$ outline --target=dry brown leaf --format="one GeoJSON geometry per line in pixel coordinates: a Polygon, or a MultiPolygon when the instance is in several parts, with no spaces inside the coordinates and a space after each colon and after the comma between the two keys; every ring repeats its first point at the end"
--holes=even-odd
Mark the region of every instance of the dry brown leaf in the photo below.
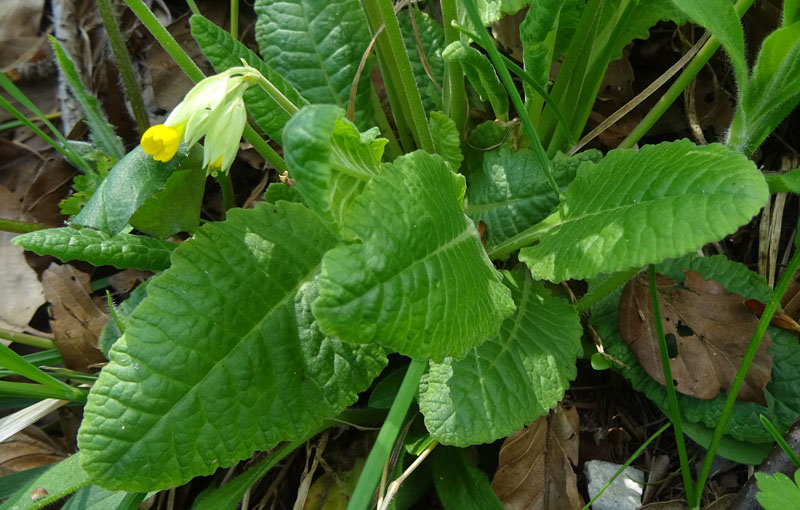
{"type": "Polygon", "coordinates": [[[584,504],[577,488],[577,478],[573,468],[578,462],[579,415],[575,408],[565,410],[560,404],[546,416],[542,416],[527,427],[515,433],[504,441],[499,454],[499,466],[492,482],[492,488],[506,510],[571,510],[581,508],[584,504]]]}
{"type": "MultiPolygon", "coordinates": [[[[771,325],[796,332],[800,332],[800,325],[796,321],[786,314],[778,310],[776,310],[770,322],[771,325]]],[[[757,300],[748,299],[744,302],[745,306],[759,318],[762,316],[766,308],[765,304],[757,300]]]]}
{"type": "Polygon", "coordinates": [[[3,0],[0,12],[0,72],[7,72],[22,63],[31,60],[46,40],[46,36],[39,33],[45,0],[3,0]]]}
{"type": "Polygon", "coordinates": [[[68,454],[63,447],[55,442],[48,436],[35,426],[29,426],[24,430],[12,436],[0,444],[0,476],[1,476],[49,464],[63,460],[68,454]]]}
{"type": "MultiPolygon", "coordinates": [[[[722,391],[729,390],[758,320],[744,305],[745,298],[737,294],[727,294],[723,286],[714,280],[704,280],[698,273],[684,270],[686,276],[683,286],[678,286],[674,280],[662,275],[657,275],[657,288],[665,338],[677,345],[677,355],[669,360],[676,389],[682,393],[706,400],[714,398],[722,391]]],[[[641,273],[627,284],[620,299],[619,326],[621,336],[646,372],[659,383],[665,384],[653,319],[647,274],[641,273]]],[[[770,378],[772,362],[768,349],[771,343],[770,338],[765,334],[737,399],[766,405],[764,389],[770,378]]]]}
{"type": "MultiPolygon", "coordinates": [[[[4,263],[0,275],[0,305],[0,327],[15,331],[24,331],[38,308],[45,302],[42,286],[35,271],[27,264],[22,247],[10,244],[11,239],[17,234],[5,232],[0,232],[0,259],[4,263]]],[[[0,185],[0,216],[13,219],[19,218],[21,206],[21,197],[0,185]]]]}
{"type": "Polygon", "coordinates": [[[50,312],[51,318],[50,324],[54,334],[54,339],[66,367],[84,372],[92,372],[91,365],[104,362],[105,359],[97,347],[98,337],[108,318],[107,313],[93,301],[89,294],[90,290],[90,282],[89,275],[80,271],[69,265],[61,265],[53,263],[44,273],[42,277],[46,298],[51,304],[50,312]]]}

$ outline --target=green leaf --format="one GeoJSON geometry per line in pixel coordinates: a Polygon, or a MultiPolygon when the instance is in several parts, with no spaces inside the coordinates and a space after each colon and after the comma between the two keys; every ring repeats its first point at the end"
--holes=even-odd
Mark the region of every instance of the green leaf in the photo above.
{"type": "Polygon", "coordinates": [[[464,451],[456,448],[438,447],[433,453],[434,478],[437,492],[445,509],[460,510],[502,510],[503,506],[493,491],[485,473],[470,464],[467,460],[464,451]]]}
{"type": "Polygon", "coordinates": [[[304,108],[289,121],[284,132],[284,144],[285,156],[291,177],[295,180],[295,187],[307,205],[320,214],[338,224],[355,198],[361,193],[368,182],[379,173],[382,154],[387,140],[378,137],[377,127],[361,134],[354,125],[345,119],[345,112],[336,106],[328,105],[313,105],[304,108]]]}
{"type": "MultiPolygon", "coordinates": [[[[651,27],[661,20],[681,18],[680,12],[658,0],[642,0],[635,2],[624,2],[605,0],[590,0],[586,3],[567,0],[561,10],[553,57],[558,58],[563,51],[565,41],[570,41],[561,67],[550,94],[570,124],[573,138],[577,139],[584,127],[594,104],[609,62],[621,56],[622,49],[636,38],[647,38],[651,27]]],[[[557,130],[558,120],[552,110],[545,108],[539,128],[544,140],[548,140],[548,153],[553,154],[558,150],[565,151],[570,144],[567,134],[557,130]]]]}
{"type": "Polygon", "coordinates": [[[745,57],[744,36],[742,26],[731,0],[708,0],[704,1],[688,0],[671,0],[673,4],[683,11],[694,22],[709,31],[722,45],[731,60],[738,83],[740,87],[747,81],[747,66],[745,57]]]}
{"type": "Polygon", "coordinates": [[[454,121],[441,112],[434,111],[430,113],[430,119],[429,123],[433,139],[435,152],[443,158],[451,167],[452,171],[458,171],[463,160],[463,156],[461,152],[460,137],[454,121]]]}
{"type": "MultiPolygon", "coordinates": [[[[223,29],[201,15],[193,15],[190,19],[192,36],[218,74],[231,67],[242,66],[241,58],[245,60],[247,64],[255,68],[296,106],[301,107],[308,103],[283,77],[253,52],[223,29]]],[[[244,94],[244,101],[255,122],[267,135],[278,143],[282,143],[282,129],[291,116],[260,87],[249,87],[244,94]]]]}
{"type": "Polygon", "coordinates": [[[60,227],[41,230],[20,235],[14,238],[12,242],[40,255],[52,255],[64,262],[79,260],[88,262],[95,266],[111,265],[120,269],[131,268],[156,271],[166,269],[170,264],[170,255],[177,245],[173,243],[139,235],[121,234],[112,237],[102,232],[87,228],[78,229],[69,227],[60,227]]]}
{"type": "Polygon", "coordinates": [[[784,118],[791,113],[800,101],[800,21],[776,30],[765,39],[751,76],[740,89],[740,98],[728,136],[728,146],[749,156],[753,154],[758,147],[773,131],[784,118]]]}
{"type": "Polygon", "coordinates": [[[648,39],[650,35],[650,29],[658,23],[665,21],[671,21],[680,26],[687,22],[688,17],[670,1],[658,0],[640,0],[630,7],[633,9],[631,16],[627,18],[625,23],[619,26],[619,33],[615,41],[615,46],[611,54],[611,60],[621,58],[623,49],[635,39],[648,39]]]}
{"type": "Polygon", "coordinates": [[[42,474],[26,484],[0,506],[0,510],[36,510],[51,504],[83,487],[89,483],[89,478],[79,465],[79,453],[53,465],[42,474]],[[48,494],[40,499],[33,501],[30,493],[37,488],[44,488],[48,494]]]}
{"type": "MultiPolygon", "coordinates": [[[[544,0],[537,3],[536,8],[528,10],[525,18],[520,26],[520,39],[522,44],[524,68],[542,87],[548,88],[551,63],[553,59],[553,53],[555,41],[555,32],[558,26],[558,20],[560,11],[565,2],[564,0],[544,0]]],[[[529,85],[523,84],[527,100],[538,95],[529,85]]]]}
{"type": "MultiPolygon", "coordinates": [[[[551,188],[532,151],[528,149],[513,151],[507,146],[484,154],[482,168],[470,173],[468,179],[466,214],[476,223],[483,220],[485,227],[485,242],[488,251],[545,219],[558,204],[558,198],[551,188]]],[[[559,152],[552,162],[553,171],[559,187],[564,187],[574,179],[578,166],[585,161],[597,162],[602,156],[599,151],[589,150],[568,158],[559,152]]]]}
{"type": "Polygon", "coordinates": [[[444,30],[435,20],[415,7],[415,16],[419,39],[433,78],[428,75],[419,52],[419,46],[416,33],[411,18],[410,9],[403,9],[397,16],[407,54],[409,58],[415,81],[419,90],[425,111],[430,112],[442,109],[442,91],[444,72],[444,61],[442,57],[442,52],[444,48],[444,30]]]}
{"type": "Polygon", "coordinates": [[[50,466],[44,465],[8,474],[0,477],[0,500],[4,500],[7,499],[17,492],[21,486],[26,485],[47,470],[50,466]]]}
{"type": "Polygon", "coordinates": [[[350,244],[335,248],[326,254],[322,264],[320,299],[314,304],[314,311],[324,330],[350,342],[377,342],[416,359],[442,360],[445,356],[462,357],[472,348],[496,332],[502,320],[512,312],[514,307],[509,291],[487,257],[475,227],[463,213],[462,202],[465,187],[464,178],[451,172],[440,157],[418,151],[399,158],[383,168],[381,174],[368,183],[365,190],[353,203],[344,218],[343,235],[350,244]]]}
{"type": "MultiPolygon", "coordinates": [[[[737,401],[733,409],[732,417],[726,426],[725,433],[737,440],[758,443],[772,442],[771,436],[760,423],[759,414],[765,415],[781,432],[785,432],[800,415],[800,390],[796,382],[796,375],[800,369],[800,347],[795,336],[786,330],[772,327],[768,330],[771,338],[772,373],[765,392],[768,408],[752,402],[737,401]]],[[[684,278],[681,268],[698,272],[706,279],[712,278],[724,285],[727,291],[740,294],[746,298],[766,302],[771,292],[764,278],[723,256],[701,257],[692,254],[680,258],[666,261],[657,267],[657,271],[681,282],[684,278]]],[[[665,413],[669,410],[666,389],[644,372],[631,352],[624,344],[619,336],[617,312],[620,289],[611,298],[592,308],[592,322],[603,341],[606,352],[630,367],[621,371],[635,388],[644,393],[665,413]]],[[[711,400],[701,400],[681,393],[677,395],[680,410],[686,421],[697,423],[713,429],[719,421],[726,397],[724,392],[711,400]]]]}
{"type": "Polygon", "coordinates": [[[76,225],[90,227],[114,235],[122,231],[126,226],[130,218],[145,201],[164,187],[166,182],[186,154],[180,153],[167,163],[157,162],[149,155],[145,153],[141,146],[137,146],[117,163],[98,187],[84,208],[71,221],[76,225]]]}
{"type": "Polygon", "coordinates": [[[303,203],[302,197],[298,193],[297,188],[293,185],[288,185],[281,182],[275,182],[268,185],[264,198],[265,202],[274,204],[281,200],[284,200],[290,202],[303,203]]]}
{"type": "Polygon", "coordinates": [[[87,92],[75,68],[74,64],[55,38],[51,36],[49,38],[54,50],[59,64],[70,87],[81,106],[86,117],[86,121],[91,131],[93,142],[100,149],[118,161],[124,157],[124,150],[122,141],[115,133],[105,114],[99,106],[96,98],[87,92]]]}
{"type": "MultiPolygon", "coordinates": [[[[722,435],[718,448],[715,454],[741,464],[754,465],[759,466],[772,449],[772,443],[757,443],[747,440],[740,441],[727,435],[722,435]]],[[[715,430],[701,423],[694,423],[684,419],[682,424],[684,433],[694,442],[706,449],[709,447],[715,430]]]]}
{"type": "Polygon", "coordinates": [[[585,278],[604,272],[613,272],[679,256],[725,236],[750,220],[767,201],[768,191],[764,178],[752,162],[718,144],[699,147],[687,140],[643,147],[639,152],[627,149],[610,151],[598,164],[584,163],[579,168],[576,177],[564,193],[564,217],[558,211],[540,224],[540,244],[520,250],[520,257],[529,267],[534,277],[555,281],[585,278]]]}
{"type": "Polygon", "coordinates": [[[94,485],[88,485],[78,490],[61,509],[64,510],[136,510],[148,494],[145,493],[130,493],[123,491],[109,491],[94,485]]]}
{"type": "Polygon", "coordinates": [[[531,3],[531,0],[476,0],[475,3],[484,26],[488,26],[497,21],[507,14],[513,14],[531,3]]]}
{"type": "Polygon", "coordinates": [[[206,181],[206,172],[198,167],[173,172],[165,183],[164,188],[148,198],[129,220],[130,224],[139,231],[160,239],[164,239],[180,232],[194,233],[199,224],[203,197],[206,181]]]}
{"type": "Polygon", "coordinates": [[[460,41],[455,41],[446,47],[442,55],[446,62],[455,62],[460,63],[465,75],[480,96],[481,100],[488,100],[491,104],[497,118],[503,121],[508,121],[509,104],[507,94],[494,69],[488,58],[477,50],[460,41]]]}
{"type": "MultiPolygon", "coordinates": [[[[130,294],[128,298],[115,308],[119,318],[126,324],[128,318],[147,295],[147,288],[151,280],[149,279],[136,287],[130,294]]],[[[110,350],[113,345],[122,335],[122,334],[115,320],[109,320],[103,328],[98,341],[98,347],[108,360],[110,350]]]]}
{"type": "Polygon", "coordinates": [[[779,174],[765,175],[770,193],[789,192],[800,194],[800,168],[795,169],[783,174],[779,174]]]}
{"type": "Polygon", "coordinates": [[[576,360],[582,354],[581,339],[582,330],[578,315],[569,303],[552,295],[541,282],[533,281],[526,269],[504,274],[517,308],[516,312],[502,323],[499,334],[470,351],[463,360],[446,359],[441,363],[430,362],[429,372],[420,385],[419,405],[431,436],[443,443],[463,446],[489,442],[507,436],[545,414],[561,400],[570,380],[576,376],[576,360]]]}
{"type": "Polygon", "coordinates": [[[783,13],[782,26],[787,26],[793,24],[798,21],[800,21],[800,0],[784,0],[783,9],[783,13]]]}
{"type": "Polygon", "coordinates": [[[195,476],[206,475],[283,441],[297,439],[356,400],[357,393],[366,389],[385,364],[383,352],[375,347],[346,345],[321,333],[309,309],[318,294],[315,278],[323,254],[338,241],[313,212],[298,204],[281,202],[276,205],[262,203],[251,210],[231,209],[226,221],[207,224],[173,253],[173,267],[150,281],[147,298],[132,313],[124,336],[112,346],[110,361],[91,390],[78,438],[83,467],[97,485],[111,490],[150,491],[183,484],[195,476]]]}
{"type": "MultiPolygon", "coordinates": [[[[255,35],[265,61],[312,104],[334,104],[346,110],[349,100],[350,90],[361,59],[371,39],[366,18],[357,0],[331,0],[324,2],[312,0],[256,0],[254,7],[258,18],[255,29],[255,35]]],[[[370,85],[369,75],[374,59],[370,59],[362,71],[355,102],[355,122],[362,130],[371,127],[370,85]]]]}
{"type": "Polygon", "coordinates": [[[800,470],[796,470],[794,474],[794,481],[782,473],[778,472],[771,475],[765,473],[757,472],[755,474],[759,491],[755,496],[758,501],[765,510],[786,510],[787,506],[800,501],[800,470]]]}

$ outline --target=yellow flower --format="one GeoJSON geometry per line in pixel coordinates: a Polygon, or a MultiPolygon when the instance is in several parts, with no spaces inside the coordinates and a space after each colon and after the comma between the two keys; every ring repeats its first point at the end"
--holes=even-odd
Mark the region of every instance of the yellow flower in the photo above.
{"type": "Polygon", "coordinates": [[[246,121],[246,112],[241,96],[248,87],[257,84],[259,78],[263,79],[258,71],[248,66],[229,69],[222,73],[204,79],[197,83],[180,104],[172,111],[163,124],[151,127],[142,135],[141,144],[144,151],[158,161],[167,162],[177,153],[181,141],[185,142],[187,150],[205,136],[204,160],[203,166],[214,172],[229,170],[239,149],[239,144],[246,121]]]}
{"type": "Polygon", "coordinates": [[[176,154],[180,143],[182,132],[173,127],[160,124],[151,127],[146,130],[142,137],[141,142],[142,147],[145,153],[152,155],[156,161],[167,162],[176,154]]]}

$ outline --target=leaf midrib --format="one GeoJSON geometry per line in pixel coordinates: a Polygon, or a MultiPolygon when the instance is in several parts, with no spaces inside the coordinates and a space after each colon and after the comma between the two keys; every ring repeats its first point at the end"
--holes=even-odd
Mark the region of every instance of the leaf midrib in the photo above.
{"type": "MultiPolygon", "coordinates": [[[[148,437],[175,408],[188,397],[196,392],[196,391],[211,375],[217,373],[217,368],[231,357],[251,336],[256,331],[260,329],[261,325],[279,309],[284,305],[299,292],[300,287],[305,284],[320,270],[321,265],[321,261],[316,265],[300,279],[294,287],[279,301],[274,304],[263,316],[226,354],[216,361],[213,365],[198,382],[190,386],[188,390],[165,411],[158,418],[138,440],[130,443],[131,446],[125,450],[130,451],[131,447],[141,441],[148,437]]],[[[157,372],[154,372],[160,377],[166,377],[157,372]]],[[[170,444],[174,447],[174,442],[170,444]]],[[[174,457],[178,458],[177,453],[174,457]]]]}

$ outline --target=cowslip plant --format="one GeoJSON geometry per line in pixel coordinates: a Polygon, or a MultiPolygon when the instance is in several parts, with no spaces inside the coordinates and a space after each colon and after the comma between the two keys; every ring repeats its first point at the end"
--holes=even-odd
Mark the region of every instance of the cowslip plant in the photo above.
{"type": "MultiPolygon", "coordinates": [[[[205,78],[139,0],[126,1],[197,85],[163,123],[145,130],[139,146],[119,161],[69,227],[28,233],[14,241],[36,252],[95,263],[160,271],[126,311],[124,332],[107,333],[109,362],[90,391],[78,439],[81,465],[91,483],[105,489],[144,492],[176,486],[286,441],[294,448],[353,405],[359,393],[369,389],[393,352],[412,358],[350,503],[350,509],[366,509],[411,402],[416,398],[430,438],[444,445],[467,446],[501,439],[544,414],[561,400],[582,354],[580,315],[597,302],[592,319],[613,338],[613,291],[641,267],[686,255],[748,223],[767,201],[769,191],[748,150],[786,114],[795,96],[753,99],[775,88],[763,70],[788,67],[793,50],[783,54],[770,42],[749,78],[743,58],[732,58],[739,79],[752,84],[741,88],[741,113],[733,123],[750,126],[746,143],[698,145],[686,140],[566,156],[570,142],[582,132],[609,62],[658,21],[694,19],[716,34],[740,23],[728,1],[722,28],[685,2],[632,1],[544,2],[530,9],[522,26],[524,101],[484,27],[527,2],[441,1],[443,26],[423,11],[414,11],[419,25],[396,19],[391,1],[256,0],[258,55],[202,16],[191,17],[192,34],[218,74],[205,78]],[[203,195],[188,184],[209,171],[225,175],[232,166],[242,134],[254,141],[244,108],[255,126],[282,147],[282,158],[262,147],[261,153],[294,182],[271,184],[264,201],[251,209],[229,209],[226,219],[196,228],[199,214],[167,226],[163,220],[203,195]],[[610,283],[577,307],[553,291],[550,282],[601,278],[610,283]],[[387,113],[366,75],[377,62],[391,107],[387,113]],[[475,106],[498,121],[480,124],[464,108],[465,96],[489,101],[475,106]],[[458,36],[453,22],[478,36],[489,58],[458,36]],[[751,126],[749,111],[772,111],[769,124],[751,126]],[[561,71],[546,95],[548,68],[562,57],[561,71]],[[182,230],[194,235],[178,246],[162,239],[182,230]],[[524,129],[513,131],[511,104],[524,129]],[[364,54],[378,30],[374,57],[364,54]],[[161,239],[130,234],[131,226],[161,239]]],[[[647,377],[621,347],[611,353],[633,368],[626,374],[677,422],[708,423],[714,416],[747,422],[747,405],[725,410],[722,403],[680,403],[647,377]]],[[[234,505],[254,474],[199,499],[199,509],[234,505]]],[[[766,411],[784,429],[800,410],[788,391],[766,411]]],[[[747,290],[767,301],[770,292],[746,275],[747,290]]],[[[720,37],[727,51],[739,51],[738,38],[720,37]]],[[[694,501],[702,491],[686,476],[687,493],[694,501]]],[[[741,440],[741,429],[717,429],[741,440]]]]}

